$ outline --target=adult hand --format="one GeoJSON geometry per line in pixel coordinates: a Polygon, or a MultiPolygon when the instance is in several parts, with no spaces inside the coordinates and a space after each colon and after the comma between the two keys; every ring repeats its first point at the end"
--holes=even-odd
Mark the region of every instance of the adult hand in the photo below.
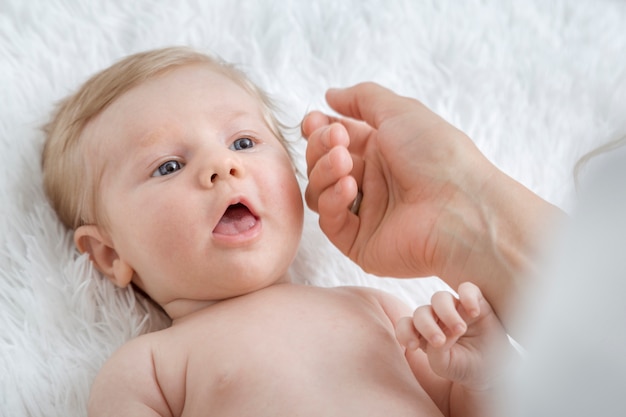
{"type": "Polygon", "coordinates": [[[471,240],[474,228],[485,227],[479,212],[464,210],[472,204],[474,190],[480,190],[496,170],[483,156],[468,137],[415,100],[399,96],[374,83],[366,83],[344,90],[329,90],[327,99],[332,108],[352,119],[338,119],[314,112],[306,117],[302,125],[303,134],[308,138],[307,159],[309,182],[305,195],[308,205],[319,213],[321,228],[338,248],[370,273],[403,277],[435,275],[441,272],[449,252],[448,242],[458,234],[465,234],[471,240]],[[357,188],[362,189],[363,197],[358,216],[347,210],[357,193],[357,188]],[[446,248],[445,258],[439,256],[441,246],[446,248]]]}
{"type": "Polygon", "coordinates": [[[500,171],[483,156],[471,139],[416,100],[400,96],[374,83],[363,83],[347,89],[327,91],[326,98],[331,107],[345,117],[335,117],[312,111],[302,122],[303,135],[308,139],[306,156],[309,180],[305,195],[308,206],[319,213],[321,229],[338,248],[368,272],[384,276],[409,277],[437,275],[455,288],[463,281],[472,281],[478,284],[497,312],[504,308],[515,286],[514,277],[528,268],[534,249],[535,234],[541,232],[552,206],[500,171]],[[359,188],[364,194],[358,215],[351,213],[350,208],[359,188]]]}

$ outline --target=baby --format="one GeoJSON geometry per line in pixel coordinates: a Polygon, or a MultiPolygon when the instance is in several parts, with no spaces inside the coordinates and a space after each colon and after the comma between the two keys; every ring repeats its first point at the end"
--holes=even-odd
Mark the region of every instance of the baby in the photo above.
{"type": "Polygon", "coordinates": [[[303,222],[303,203],[292,163],[267,96],[232,66],[186,48],[169,48],[132,55],[91,78],[77,93],[62,101],[46,129],[47,139],[43,155],[44,181],[47,195],[63,223],[73,230],[78,251],[88,253],[96,268],[121,288],[132,284],[159,305],[173,321],[170,328],[138,337],[120,348],[105,364],[93,384],[89,402],[90,416],[398,416],[484,415],[492,385],[491,360],[495,352],[510,349],[504,329],[476,286],[467,283],[458,288],[459,300],[448,293],[435,293],[432,305],[412,311],[393,296],[373,289],[352,287],[318,288],[290,283],[287,272],[299,245],[303,222]]]}

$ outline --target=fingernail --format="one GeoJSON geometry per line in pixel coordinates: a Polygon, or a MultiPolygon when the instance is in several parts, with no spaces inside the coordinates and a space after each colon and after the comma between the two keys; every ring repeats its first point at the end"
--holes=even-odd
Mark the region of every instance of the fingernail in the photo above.
{"type": "Polygon", "coordinates": [[[341,195],[342,191],[342,187],[340,182],[337,182],[334,187],[334,191],[337,195],[341,195]]]}
{"type": "Polygon", "coordinates": [[[418,349],[419,347],[419,342],[417,341],[413,340],[409,342],[407,346],[407,349],[413,351],[418,349]]]}
{"type": "Polygon", "coordinates": [[[330,88],[327,90],[327,94],[336,94],[341,92],[345,89],[341,88],[333,87],[334,88],[330,88]]]}
{"type": "Polygon", "coordinates": [[[363,195],[361,191],[359,190],[356,197],[351,206],[350,210],[353,214],[358,215],[360,208],[362,200],[363,195]]]}

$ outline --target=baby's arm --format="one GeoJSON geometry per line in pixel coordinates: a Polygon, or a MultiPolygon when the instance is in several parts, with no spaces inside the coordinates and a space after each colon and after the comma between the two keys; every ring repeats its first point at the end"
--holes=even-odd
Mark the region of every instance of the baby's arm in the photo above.
{"type": "Polygon", "coordinates": [[[423,366],[423,352],[425,352],[432,371],[439,376],[452,382],[446,407],[441,409],[450,416],[483,416],[494,399],[493,395],[495,372],[498,363],[513,351],[503,326],[489,304],[482,295],[478,287],[470,283],[463,283],[458,288],[459,299],[447,292],[437,292],[432,299],[432,304],[420,307],[414,312],[413,317],[405,317],[397,322],[396,331],[399,342],[407,348],[407,358],[418,378],[418,373],[423,371],[415,368],[423,366]]]}
{"type": "Polygon", "coordinates": [[[151,349],[145,338],[140,337],[129,342],[118,350],[105,364],[98,374],[92,387],[88,405],[88,417],[97,417],[104,416],[108,417],[129,416],[139,417],[172,416],[170,409],[162,394],[156,378],[151,349]]]}

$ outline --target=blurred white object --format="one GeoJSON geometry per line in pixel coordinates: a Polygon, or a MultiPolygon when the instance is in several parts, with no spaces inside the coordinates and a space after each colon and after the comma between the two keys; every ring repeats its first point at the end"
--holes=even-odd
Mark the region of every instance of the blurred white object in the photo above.
{"type": "Polygon", "coordinates": [[[623,148],[600,159],[609,159],[583,186],[581,203],[573,216],[573,221],[559,241],[554,258],[539,278],[543,284],[535,297],[531,296],[526,309],[519,318],[527,329],[524,339],[528,354],[519,371],[511,393],[511,403],[505,404],[506,415],[531,417],[550,416],[588,416],[599,415],[626,416],[626,303],[624,297],[626,293],[626,153],[623,148]]]}

